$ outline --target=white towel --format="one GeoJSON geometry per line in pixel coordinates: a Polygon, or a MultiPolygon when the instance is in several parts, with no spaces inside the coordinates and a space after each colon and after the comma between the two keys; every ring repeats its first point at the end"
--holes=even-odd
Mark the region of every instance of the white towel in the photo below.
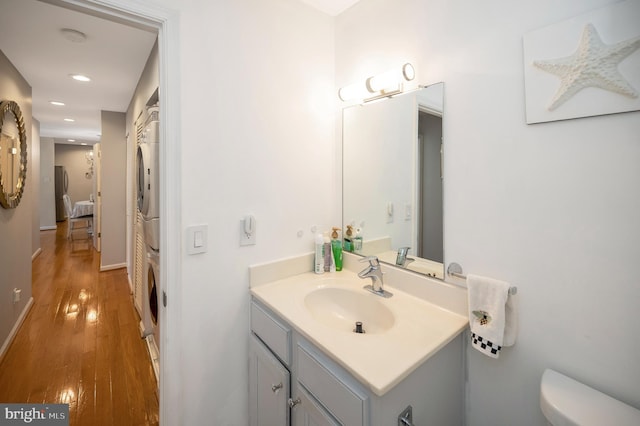
{"type": "Polygon", "coordinates": [[[469,314],[472,346],[490,357],[497,358],[503,346],[510,346],[514,344],[517,333],[517,305],[515,295],[509,295],[510,284],[506,282],[475,275],[468,275],[467,279],[469,314]]]}

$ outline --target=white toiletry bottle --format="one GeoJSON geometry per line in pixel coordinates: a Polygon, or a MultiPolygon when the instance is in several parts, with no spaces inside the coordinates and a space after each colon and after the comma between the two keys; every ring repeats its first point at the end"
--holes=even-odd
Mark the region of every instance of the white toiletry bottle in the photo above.
{"type": "Polygon", "coordinates": [[[355,232],[355,236],[353,240],[354,252],[358,254],[362,254],[363,239],[362,234],[362,229],[358,227],[355,232]]]}
{"type": "Polygon", "coordinates": [[[323,233],[323,240],[324,244],[323,245],[324,267],[324,272],[331,272],[332,262],[332,258],[331,241],[328,232],[323,233]]]}
{"type": "Polygon", "coordinates": [[[324,273],[324,239],[322,234],[318,233],[315,237],[315,252],[314,269],[316,274],[320,274],[324,273]]]}

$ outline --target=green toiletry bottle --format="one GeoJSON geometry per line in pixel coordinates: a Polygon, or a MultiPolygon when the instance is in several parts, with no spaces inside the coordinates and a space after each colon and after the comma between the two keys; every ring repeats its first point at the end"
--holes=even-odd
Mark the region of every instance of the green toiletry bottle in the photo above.
{"type": "Polygon", "coordinates": [[[353,229],[352,225],[347,225],[347,230],[345,231],[344,244],[344,250],[348,252],[352,252],[354,251],[353,240],[353,229]]]}
{"type": "Polygon", "coordinates": [[[331,244],[333,256],[334,257],[335,269],[337,271],[341,271],[343,264],[343,256],[342,245],[337,231],[341,228],[332,227],[333,231],[331,235],[331,244]]]}

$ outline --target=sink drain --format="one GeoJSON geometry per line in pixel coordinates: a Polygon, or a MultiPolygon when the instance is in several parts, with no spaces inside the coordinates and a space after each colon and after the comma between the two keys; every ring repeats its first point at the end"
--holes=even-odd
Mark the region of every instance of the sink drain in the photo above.
{"type": "Polygon", "coordinates": [[[355,329],[352,331],[359,334],[364,334],[365,332],[362,326],[362,322],[358,321],[355,324],[355,329]]]}

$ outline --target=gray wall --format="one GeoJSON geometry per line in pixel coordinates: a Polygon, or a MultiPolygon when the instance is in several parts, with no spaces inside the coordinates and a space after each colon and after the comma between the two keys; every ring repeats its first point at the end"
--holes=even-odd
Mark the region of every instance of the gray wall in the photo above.
{"type": "Polygon", "coordinates": [[[39,254],[40,250],[40,200],[40,162],[41,158],[40,147],[40,124],[36,119],[32,119],[32,143],[30,144],[31,152],[31,164],[28,170],[32,173],[30,184],[27,188],[31,188],[32,198],[32,256],[39,254]]]}
{"type": "Polygon", "coordinates": [[[102,111],[101,162],[101,195],[102,199],[101,224],[101,271],[126,266],[126,248],[125,244],[126,224],[126,159],[125,113],[102,111]]]}
{"type": "Polygon", "coordinates": [[[54,139],[42,137],[40,140],[40,184],[39,195],[40,197],[39,210],[40,230],[56,229],[55,195],[54,168],[55,148],[54,139]]]}
{"type": "Polygon", "coordinates": [[[31,87],[0,50],[0,100],[12,100],[18,103],[21,109],[27,134],[27,148],[28,152],[27,175],[24,194],[19,205],[14,209],[5,209],[0,207],[0,339],[3,349],[12,330],[31,295],[32,221],[32,210],[34,183],[33,178],[31,157],[32,135],[32,124],[31,87]],[[16,304],[12,303],[13,288],[19,288],[22,292],[22,300],[16,304]]]}

